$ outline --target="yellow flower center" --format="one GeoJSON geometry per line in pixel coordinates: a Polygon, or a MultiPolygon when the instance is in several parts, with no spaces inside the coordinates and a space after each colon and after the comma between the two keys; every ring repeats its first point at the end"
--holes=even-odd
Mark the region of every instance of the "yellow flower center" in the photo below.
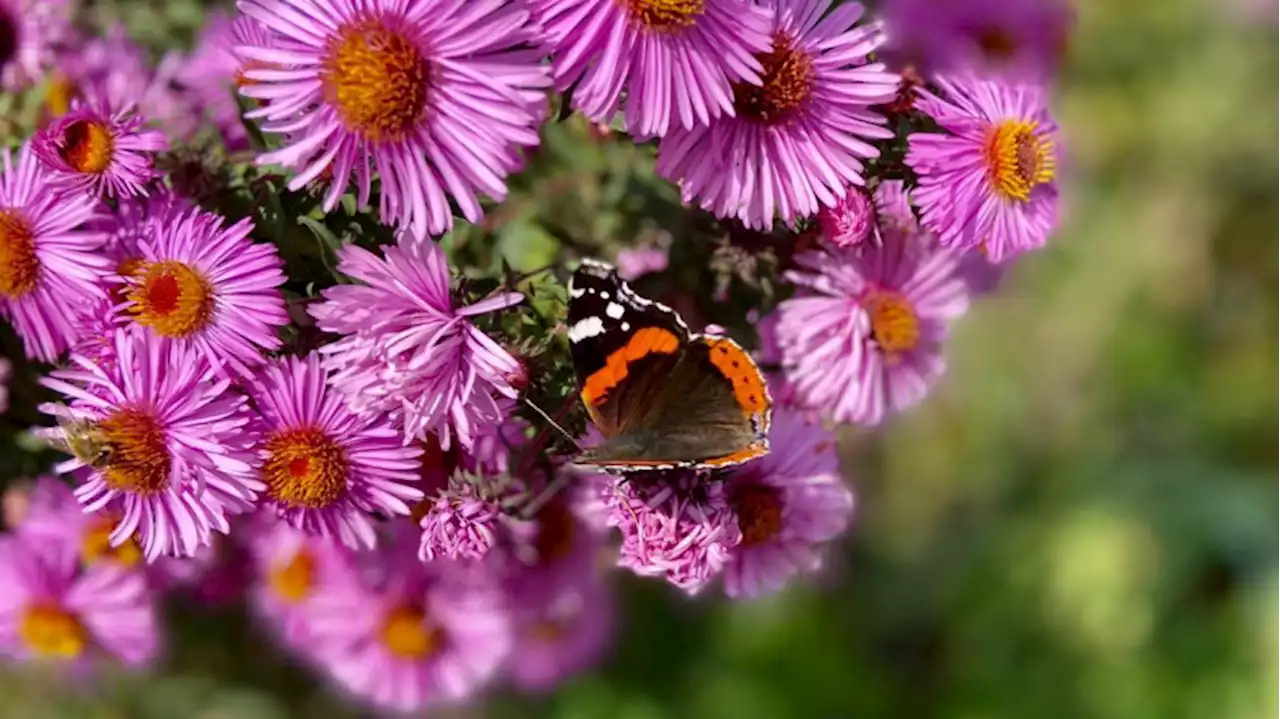
{"type": "Polygon", "coordinates": [[[900,293],[889,291],[874,291],[863,300],[863,304],[870,317],[872,336],[883,352],[889,355],[895,355],[911,351],[917,346],[920,336],[919,318],[912,304],[900,293]]]}
{"type": "Polygon", "coordinates": [[[376,19],[364,19],[341,27],[327,47],[321,74],[325,98],[334,107],[348,129],[373,142],[398,141],[416,126],[426,109],[431,68],[417,46],[411,39],[376,19]]]}
{"type": "Polygon", "coordinates": [[[167,260],[158,262],[145,262],[133,269],[132,276],[139,280],[128,290],[128,298],[135,303],[130,309],[139,323],[149,327],[158,334],[169,337],[180,338],[188,337],[203,329],[212,320],[215,303],[213,290],[209,282],[192,267],[178,261],[167,260]]]}
{"type": "Polygon", "coordinates": [[[381,631],[381,638],[388,651],[397,657],[412,660],[420,660],[432,655],[442,647],[444,639],[444,632],[430,620],[421,606],[403,605],[390,610],[385,618],[381,631]]]}
{"type": "Polygon", "coordinates": [[[742,533],[742,543],[745,547],[767,542],[777,536],[782,527],[782,505],[780,496],[774,488],[757,484],[746,484],[735,488],[731,495],[731,504],[738,518],[739,529],[742,533]]]}
{"type": "Polygon", "coordinates": [[[650,30],[665,32],[689,27],[696,23],[698,16],[703,14],[705,7],[705,0],[620,0],[622,7],[630,12],[631,18],[650,30]]]}
{"type": "Polygon", "coordinates": [[[77,172],[89,174],[97,174],[106,170],[110,165],[114,152],[114,136],[110,128],[106,124],[96,121],[80,120],[72,123],[66,128],[63,137],[63,145],[59,151],[60,156],[77,172]]]}
{"type": "Polygon", "coordinates": [[[575,517],[563,501],[557,499],[549,502],[540,509],[537,514],[538,525],[534,543],[539,562],[545,565],[553,563],[566,556],[572,548],[576,527],[575,517]]]}
{"type": "Polygon", "coordinates": [[[107,465],[103,473],[104,482],[113,489],[145,496],[156,494],[168,488],[172,459],[167,446],[164,429],[152,414],[138,409],[128,408],[116,411],[96,424],[108,449],[107,465]]]}
{"type": "Polygon", "coordinates": [[[309,597],[315,585],[316,565],[315,559],[310,552],[303,548],[297,551],[290,560],[273,567],[268,574],[269,585],[278,597],[286,603],[296,604],[309,597]]]}
{"type": "Polygon", "coordinates": [[[85,566],[91,566],[104,559],[125,567],[137,566],[143,556],[141,549],[135,538],[131,538],[116,547],[111,546],[110,537],[117,520],[116,516],[94,519],[81,540],[81,553],[82,561],[85,566]]]}
{"type": "Polygon", "coordinates": [[[1006,199],[1027,201],[1033,188],[1053,181],[1056,169],[1053,143],[1049,138],[1037,136],[1038,123],[1015,120],[1009,120],[992,127],[988,132],[985,153],[989,181],[1006,199]]]}
{"type": "Polygon", "coordinates": [[[49,603],[37,603],[29,606],[24,610],[18,629],[19,637],[30,651],[40,656],[73,659],[81,655],[85,649],[89,639],[87,631],[76,616],[60,606],[49,603]]]}
{"type": "Polygon", "coordinates": [[[55,118],[62,117],[70,111],[71,102],[78,94],[78,88],[66,75],[56,71],[46,91],[45,104],[50,115],[55,118]]]}
{"type": "Polygon", "coordinates": [[[266,443],[267,456],[261,471],[269,496],[278,501],[297,508],[320,509],[331,505],[343,495],[347,485],[348,466],[344,450],[329,436],[317,428],[302,428],[278,432],[269,437],[266,443]]]}
{"type": "Polygon", "coordinates": [[[0,209],[0,297],[11,299],[18,299],[32,291],[36,286],[40,268],[40,263],[36,253],[35,240],[32,228],[24,216],[15,209],[0,209]]]}
{"type": "Polygon", "coordinates": [[[815,77],[812,58],[806,53],[796,48],[792,36],[782,32],[775,32],[773,39],[773,46],[771,52],[754,56],[763,65],[762,86],[740,83],[733,85],[735,110],[738,117],[752,120],[765,124],[777,124],[786,120],[808,100],[812,93],[815,77]]]}

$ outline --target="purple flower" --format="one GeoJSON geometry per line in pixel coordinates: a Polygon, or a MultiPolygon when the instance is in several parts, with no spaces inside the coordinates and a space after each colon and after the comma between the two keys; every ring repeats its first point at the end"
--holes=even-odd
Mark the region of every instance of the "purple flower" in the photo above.
{"type": "Polygon", "coordinates": [[[114,659],[133,666],[144,666],[156,658],[160,648],[157,612],[143,575],[106,564],[78,573],[76,556],[52,546],[36,545],[11,535],[0,539],[0,653],[22,660],[42,660],[68,664],[80,671],[103,659],[114,659]]]}
{"type": "Polygon", "coordinates": [[[215,367],[247,377],[264,359],[261,352],[276,350],[282,345],[276,330],[289,323],[284,300],[278,287],[284,283],[283,263],[271,243],[254,243],[249,236],[254,224],[247,218],[225,228],[223,217],[197,208],[150,224],[150,231],[141,244],[142,262],[122,280],[127,284],[127,302],[122,306],[133,321],[153,333],[191,346],[215,367]]]}
{"type": "Polygon", "coordinates": [[[285,646],[293,650],[306,651],[310,637],[309,610],[316,598],[335,586],[338,590],[360,579],[355,555],[330,539],[305,534],[273,519],[256,522],[258,526],[246,527],[253,535],[249,543],[249,553],[258,577],[249,595],[254,609],[271,624],[285,646]]]}
{"type": "Polygon", "coordinates": [[[580,564],[576,575],[567,576],[562,573],[537,573],[518,584],[519,591],[510,595],[509,601],[513,609],[515,642],[508,670],[510,677],[518,687],[528,690],[548,690],[567,677],[590,667],[598,661],[612,639],[616,611],[614,594],[592,564],[580,564]]]}
{"type": "Polygon", "coordinates": [[[196,40],[194,49],[177,72],[176,79],[183,87],[192,104],[202,112],[219,131],[228,150],[237,151],[249,148],[248,136],[240,117],[240,109],[235,97],[235,88],[243,82],[242,71],[244,65],[233,49],[238,45],[271,46],[270,33],[255,19],[241,14],[233,20],[224,10],[218,9],[208,13],[206,21],[196,40]]]}
{"type": "Polygon", "coordinates": [[[699,0],[695,2],[621,2],[609,0],[528,0],[545,31],[551,50],[556,89],[565,93],[571,86],[573,107],[595,122],[610,123],[625,96],[627,132],[643,137],[664,136],[671,127],[690,129],[735,112],[733,83],[760,86],[762,66],[757,56],[768,51],[772,26],[769,10],[741,0],[699,0]]]}
{"type": "Polygon", "coordinates": [[[261,369],[251,383],[250,392],[257,417],[254,427],[258,477],[266,487],[265,497],[286,524],[306,533],[337,540],[354,549],[373,547],[377,541],[371,514],[409,515],[411,502],[424,498],[417,486],[420,447],[402,445],[398,432],[384,418],[360,417],[347,407],[341,395],[328,385],[329,378],[315,352],[304,358],[283,358],[261,369]]]}
{"type": "Polygon", "coordinates": [[[1057,153],[1057,127],[1044,104],[1043,89],[1030,85],[1011,85],[989,80],[938,78],[942,96],[923,93],[917,107],[934,118],[945,133],[912,133],[905,162],[919,175],[919,185],[912,194],[921,211],[923,225],[935,235],[942,246],[962,251],[983,247],[989,260],[998,264],[1022,252],[1043,246],[1058,224],[1057,153]]]}
{"type": "Polygon", "coordinates": [[[463,485],[466,490],[455,496],[443,495],[436,499],[420,522],[423,531],[419,549],[419,559],[427,563],[441,557],[456,561],[472,561],[486,558],[495,546],[504,514],[502,508],[494,501],[478,496],[472,485],[463,485]]]}
{"type": "Polygon", "coordinates": [[[50,170],[50,184],[97,196],[110,198],[148,195],[148,186],[158,175],[153,166],[153,154],[166,149],[168,143],[162,132],[142,129],[144,119],[128,108],[113,112],[103,104],[80,104],[36,133],[32,142],[34,151],[50,170]]]}
{"type": "Polygon", "coordinates": [[[59,0],[0,0],[0,42],[4,42],[4,51],[0,56],[0,90],[20,91],[40,80],[54,63],[54,50],[58,44],[66,41],[71,33],[70,4],[59,0]]]}
{"type": "Polygon", "coordinates": [[[358,412],[387,413],[403,430],[406,441],[437,433],[442,449],[449,450],[456,443],[470,449],[482,427],[503,423],[509,402],[518,395],[510,380],[521,368],[510,354],[473,325],[468,318],[514,305],[523,298],[517,293],[503,293],[455,310],[450,293],[450,277],[443,251],[433,243],[405,238],[398,245],[384,248],[385,259],[352,244],[340,251],[339,271],[365,284],[336,286],[323,291],[324,301],[308,308],[321,330],[347,336],[320,349],[327,366],[335,371],[332,382],[358,412]]]}
{"type": "Polygon", "coordinates": [[[835,437],[819,420],[793,408],[776,407],[770,433],[772,452],[759,460],[735,469],[726,480],[728,495],[742,533],[742,540],[734,549],[724,572],[724,588],[729,597],[753,597],[779,590],[796,572],[813,572],[821,568],[820,546],[836,538],[847,527],[854,508],[854,494],[846,487],[839,472],[835,437]]]}
{"type": "Polygon", "coordinates": [[[625,248],[619,251],[615,259],[615,265],[620,276],[627,280],[634,280],[643,275],[662,272],[667,268],[669,260],[669,247],[672,236],[664,233],[666,241],[653,246],[634,248],[625,248]]]}
{"type": "Polygon", "coordinates": [[[120,519],[119,513],[108,509],[92,514],[86,513],[76,498],[71,486],[51,476],[38,477],[30,491],[28,508],[22,523],[16,529],[17,534],[39,545],[53,547],[78,559],[81,565],[88,568],[103,564],[115,566],[128,570],[142,568],[143,553],[135,536],[113,545],[111,536],[120,519]]]}
{"type": "Polygon", "coordinates": [[[735,112],[693,129],[674,127],[660,142],[657,169],[661,176],[680,183],[685,202],[696,202],[719,217],[736,218],[752,228],[770,229],[777,214],[789,224],[818,212],[821,206],[834,206],[850,185],[864,185],[862,160],[877,157],[880,152],[867,141],[894,137],[883,117],[870,108],[893,99],[900,79],[879,63],[868,63],[868,57],[884,40],[877,24],[854,27],[864,8],[858,3],[841,4],[823,16],[830,4],[824,0],[775,0],[767,4],[776,10],[772,49],[756,56],[763,66],[763,85],[739,83],[732,88],[735,112]]]}
{"type": "Polygon", "coordinates": [[[96,217],[100,206],[97,198],[58,191],[50,185],[50,176],[27,143],[21,150],[15,164],[9,150],[1,152],[3,172],[0,176],[0,315],[6,318],[22,338],[27,355],[50,363],[77,338],[77,320],[86,304],[107,296],[99,284],[111,265],[99,252],[106,238],[103,233],[82,228],[96,217]]]}
{"type": "Polygon", "coordinates": [[[818,217],[823,239],[830,245],[837,247],[854,247],[862,244],[872,235],[875,219],[875,214],[871,196],[864,188],[853,186],[832,206],[824,206],[820,209],[818,217]]]}
{"type": "Polygon", "coordinates": [[[852,251],[805,252],[793,258],[798,270],[787,272],[787,278],[801,287],[796,295],[778,306],[776,333],[785,376],[793,386],[800,406],[820,410],[834,421],[877,424],[891,411],[899,411],[917,403],[946,366],[940,351],[952,320],[964,313],[968,305],[968,289],[959,274],[956,255],[897,234],[885,234],[882,245],[865,247],[860,254],[852,251]]]}
{"type": "MultiPolygon", "coordinates": [[[[109,538],[114,547],[136,536],[149,563],[162,555],[190,556],[211,541],[212,531],[229,532],[228,516],[249,510],[263,486],[252,476],[251,455],[244,443],[248,417],[244,398],[232,392],[228,379],[216,379],[206,361],[190,347],[132,328],[116,331],[112,363],[98,364],[86,357],[72,356],[73,368],[52,371],[41,383],[71,399],[70,406],[42,405],[42,410],[80,428],[77,433],[91,437],[92,456],[76,456],[58,467],[64,473],[87,465],[93,468],[86,481],[74,491],[87,512],[118,511],[121,516],[109,538]]],[[[64,438],[74,447],[85,445],[63,429],[64,438]]]]}
{"type": "Polygon", "coordinates": [[[691,474],[682,476],[673,475],[654,485],[643,487],[633,482],[615,484],[609,522],[622,532],[622,544],[618,565],[639,575],[661,577],[690,595],[696,594],[720,573],[742,536],[721,482],[691,474]]]}
{"type": "Polygon", "coordinates": [[[537,38],[520,3],[463,3],[429,0],[408,4],[387,0],[356,4],[325,0],[240,0],[239,9],[273,31],[272,45],[241,45],[235,51],[246,60],[277,65],[245,68],[241,94],[266,103],[246,116],[265,119],[264,132],[287,134],[285,147],[257,158],[261,164],[281,164],[299,170],[288,186],[299,190],[328,170],[332,175],[323,208],[332,210],[352,183],[353,172],[361,206],[368,203],[374,171],[381,181],[380,219],[418,236],[439,235],[453,226],[451,200],[472,223],[483,215],[478,196],[481,192],[501,201],[506,195],[505,176],[521,166],[520,149],[538,144],[537,127],[545,114],[548,71],[537,48],[521,47],[537,38]]]}

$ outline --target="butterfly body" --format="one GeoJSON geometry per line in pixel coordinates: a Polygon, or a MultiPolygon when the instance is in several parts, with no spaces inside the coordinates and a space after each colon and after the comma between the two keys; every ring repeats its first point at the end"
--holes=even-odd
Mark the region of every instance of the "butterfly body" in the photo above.
{"type": "Polygon", "coordinates": [[[709,469],[732,466],[767,454],[771,401],[763,376],[750,356],[733,339],[690,332],[678,314],[666,306],[636,294],[609,264],[586,260],[575,273],[569,284],[569,338],[582,401],[604,441],[580,455],[574,463],[613,473],[684,468],[709,469]]]}

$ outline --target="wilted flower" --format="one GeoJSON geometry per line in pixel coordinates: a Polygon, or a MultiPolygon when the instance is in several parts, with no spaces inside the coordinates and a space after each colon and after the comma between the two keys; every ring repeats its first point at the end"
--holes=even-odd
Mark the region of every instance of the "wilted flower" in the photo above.
{"type": "Polygon", "coordinates": [[[148,194],[148,185],[158,176],[153,167],[153,154],[165,149],[168,143],[162,132],[143,129],[144,119],[129,108],[113,111],[99,103],[84,103],[77,106],[36,133],[33,139],[33,150],[49,169],[51,185],[107,198],[128,197],[148,194]]]}

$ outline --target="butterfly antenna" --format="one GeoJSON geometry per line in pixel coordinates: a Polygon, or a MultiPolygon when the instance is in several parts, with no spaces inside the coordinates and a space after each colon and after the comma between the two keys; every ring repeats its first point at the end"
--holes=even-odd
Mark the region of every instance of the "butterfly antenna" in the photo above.
{"type": "Polygon", "coordinates": [[[556,474],[554,479],[531,501],[523,509],[521,513],[524,519],[532,519],[542,507],[553,498],[567,485],[571,478],[570,471],[561,471],[556,474]]]}
{"type": "Polygon", "coordinates": [[[537,413],[551,426],[557,430],[580,452],[582,449],[575,437],[566,430],[554,419],[541,408],[527,398],[522,398],[526,404],[537,413]]]}

